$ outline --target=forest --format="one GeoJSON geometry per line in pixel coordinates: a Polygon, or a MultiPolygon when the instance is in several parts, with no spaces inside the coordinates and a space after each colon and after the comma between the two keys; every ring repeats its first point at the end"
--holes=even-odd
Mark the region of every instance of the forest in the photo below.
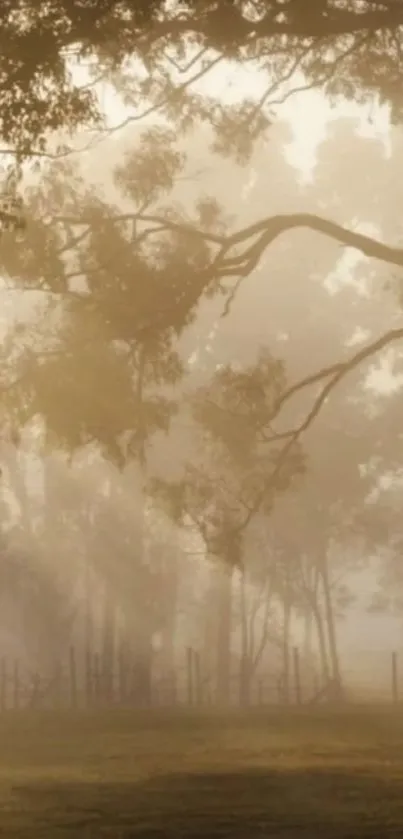
{"type": "MultiPolygon", "coordinates": [[[[372,581],[363,609],[400,618],[402,607],[401,541],[402,277],[399,164],[402,146],[400,75],[401,6],[393,0],[355,2],[286,0],[164,3],[103,0],[6,3],[2,12],[1,90],[2,180],[0,268],[4,318],[1,367],[1,585],[0,652],[5,693],[19,680],[24,703],[57,703],[69,670],[80,703],[94,690],[100,701],[138,705],[287,703],[347,697],[352,689],[344,677],[338,634],[364,587],[372,581]],[[332,108],[307,178],[288,156],[293,139],[292,102],[300,101],[299,115],[315,90],[318,111],[332,108]]],[[[390,654],[399,648],[398,631],[390,642],[390,654]]]]}
{"type": "Polygon", "coordinates": [[[0,430],[0,835],[19,839],[75,836],[152,839],[297,839],[374,839],[403,836],[402,575],[403,249],[402,231],[403,3],[397,0],[98,0],[4,0],[0,3],[0,430]]]}

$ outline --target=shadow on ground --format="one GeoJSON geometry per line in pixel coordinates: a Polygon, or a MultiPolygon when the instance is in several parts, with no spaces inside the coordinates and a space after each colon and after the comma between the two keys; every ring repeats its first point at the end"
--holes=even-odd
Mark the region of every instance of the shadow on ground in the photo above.
{"type": "Polygon", "coordinates": [[[273,839],[348,839],[362,839],[403,836],[403,783],[364,774],[324,771],[254,771],[236,774],[180,774],[157,777],[141,783],[103,783],[84,780],[80,783],[34,784],[14,787],[9,806],[2,810],[0,836],[36,837],[96,837],[158,839],[251,839],[262,837],[273,839]]]}

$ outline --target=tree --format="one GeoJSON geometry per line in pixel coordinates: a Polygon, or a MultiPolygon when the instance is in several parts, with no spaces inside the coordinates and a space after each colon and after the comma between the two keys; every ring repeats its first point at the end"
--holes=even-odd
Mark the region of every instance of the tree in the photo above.
{"type": "Polygon", "coordinates": [[[139,663],[137,639],[145,635],[153,641],[162,634],[158,658],[152,649],[154,685],[158,689],[158,679],[175,678],[178,654],[175,623],[188,600],[183,580],[179,591],[180,565],[183,572],[184,554],[173,539],[172,530],[155,510],[148,510],[145,539],[146,559],[136,550],[138,509],[141,501],[137,477],[132,467],[122,472],[103,459],[83,453],[68,458],[59,451],[43,457],[39,447],[25,440],[25,446],[18,451],[10,445],[3,453],[5,478],[10,489],[9,505],[2,503],[1,558],[0,566],[2,655],[9,656],[8,639],[12,640],[14,654],[19,660],[23,689],[29,688],[28,698],[47,701],[62,684],[60,678],[68,669],[70,647],[74,645],[78,685],[81,694],[87,657],[96,655],[99,663],[98,673],[103,696],[110,701],[120,695],[127,702],[149,702],[146,680],[135,679],[134,672],[139,663]],[[35,486],[27,487],[26,461],[35,468],[35,486]]]}
{"type": "MultiPolygon", "coordinates": [[[[369,0],[363,4],[352,1],[342,7],[333,0],[322,0],[307,14],[300,0],[220,3],[189,0],[172,9],[164,3],[92,2],[84,10],[81,2],[48,4],[39,12],[32,3],[20,0],[19,16],[11,5],[4,10],[6,49],[3,53],[4,74],[11,79],[1,108],[4,140],[13,144],[22,158],[35,153],[35,141],[43,139],[49,129],[74,128],[96,116],[96,97],[90,86],[78,87],[69,73],[69,54],[90,56],[95,62],[95,72],[122,89],[128,104],[146,100],[151,108],[165,107],[165,115],[178,132],[200,119],[211,119],[220,137],[217,147],[227,151],[233,146],[243,155],[248,152],[248,131],[252,140],[268,122],[262,115],[273,89],[277,90],[285,79],[294,80],[298,69],[307,83],[319,86],[330,95],[373,99],[376,95],[398,109],[400,105],[399,83],[400,61],[397,45],[401,34],[401,11],[394,0],[369,0]],[[271,80],[260,102],[248,101],[232,112],[208,97],[191,93],[191,77],[176,83],[171,73],[182,75],[177,63],[190,58],[195,78],[229,59],[239,67],[251,61],[271,80]],[[135,56],[146,69],[146,77],[126,63],[135,56]]],[[[295,226],[307,226],[376,257],[402,265],[401,253],[322,219],[311,218],[308,213],[261,222],[221,242],[221,258],[214,263],[215,276],[245,276],[256,264],[262,252],[279,234],[295,226]],[[228,250],[236,245],[244,245],[244,254],[234,259],[228,250]]]]}
{"type": "MultiPolygon", "coordinates": [[[[74,589],[75,581],[75,562],[55,562],[55,544],[53,540],[62,516],[60,507],[55,506],[55,497],[45,505],[27,489],[26,476],[26,449],[2,445],[3,473],[9,489],[8,504],[1,505],[1,582],[2,614],[1,629],[13,637],[28,666],[34,685],[35,676],[38,671],[47,679],[55,679],[62,660],[68,648],[77,614],[74,589]]],[[[63,556],[62,540],[56,540],[58,556],[63,556]]],[[[70,547],[74,557],[74,535],[70,532],[70,547]]]]}
{"type": "MultiPolygon", "coordinates": [[[[11,234],[3,235],[1,256],[4,270],[20,287],[45,289],[53,301],[42,327],[24,349],[15,342],[12,359],[13,380],[3,370],[6,410],[23,422],[39,413],[44,416],[55,441],[63,441],[69,450],[88,444],[101,445],[105,454],[122,465],[130,456],[144,458],[145,444],[156,429],[166,429],[178,402],[172,398],[171,385],[178,385],[182,371],[176,337],[191,323],[203,294],[223,291],[229,304],[234,300],[241,280],[261,263],[267,243],[289,222],[281,211],[266,225],[248,225],[249,234],[228,232],[213,202],[201,203],[197,217],[165,203],[163,189],[169,189],[183,162],[168,131],[149,132],[118,175],[119,188],[126,188],[130,205],[128,211],[91,193],[68,163],[50,170],[47,180],[30,193],[28,204],[33,223],[28,226],[25,249],[16,248],[11,234]],[[41,217],[52,206],[52,225],[41,217]],[[148,367],[147,383],[140,374],[144,360],[148,367]],[[102,397],[109,391],[114,397],[113,402],[102,397]],[[51,312],[55,329],[49,330],[51,312]],[[104,382],[100,399],[99,382],[104,382]]],[[[316,296],[312,326],[323,323],[322,331],[336,336],[342,359],[331,357],[324,370],[312,369],[312,354],[299,352],[293,363],[304,380],[283,388],[265,418],[275,429],[274,435],[265,428],[267,453],[284,442],[287,456],[321,413],[326,412],[331,392],[349,374],[351,387],[359,388],[361,371],[369,355],[401,335],[400,325],[368,348],[348,349],[342,344],[357,319],[354,311],[345,319],[345,307],[354,295],[334,303],[334,317],[325,318],[316,296]],[[290,409],[293,424],[281,430],[283,410],[290,409]],[[292,407],[292,400],[301,396],[301,413],[292,407]],[[312,406],[308,408],[309,398],[317,386],[312,406]],[[311,367],[303,371],[302,361],[311,367]]],[[[302,222],[373,250],[373,239],[343,230],[339,223],[318,221],[317,206],[305,216],[293,215],[293,225],[302,222]]],[[[326,422],[324,428],[316,425],[319,453],[338,437],[326,422]]],[[[373,326],[379,325],[373,307],[353,298],[373,326]]],[[[250,513],[242,521],[243,530],[260,507],[264,496],[258,492],[250,513]]],[[[359,431],[362,413],[347,416],[359,431]]],[[[313,342],[314,354],[324,356],[324,347],[313,342]]],[[[312,307],[311,292],[306,300],[301,292],[301,305],[312,307]]],[[[323,263],[323,274],[334,259],[326,254],[323,263]]],[[[232,454],[240,456],[236,434],[232,454]]],[[[293,269],[303,273],[302,267],[297,256],[293,269]]],[[[336,431],[343,432],[344,415],[336,431]]],[[[274,479],[270,491],[278,489],[274,479]]],[[[258,456],[264,464],[263,449],[258,456]]],[[[226,425],[235,433],[235,425],[226,425]]],[[[318,266],[318,253],[313,258],[318,266]]]]}
{"type": "MultiPolygon", "coordinates": [[[[147,447],[156,430],[166,431],[177,405],[172,392],[184,369],[177,347],[177,336],[194,317],[193,296],[209,253],[208,227],[212,220],[220,225],[220,214],[215,205],[204,200],[195,208],[207,232],[193,239],[179,233],[174,210],[164,207],[164,193],[170,190],[175,174],[183,166],[183,156],[174,148],[172,134],[155,127],[143,139],[143,145],[116,170],[115,179],[125,211],[94,196],[72,165],[57,163],[29,193],[28,205],[35,222],[29,229],[24,250],[17,249],[11,233],[3,239],[2,265],[16,286],[40,291],[45,302],[34,324],[12,335],[4,352],[10,364],[1,371],[8,393],[3,405],[5,422],[15,429],[32,422],[41,422],[45,448],[61,446],[71,454],[80,449],[95,447],[121,468],[137,460],[143,491],[143,503],[133,500],[136,527],[128,550],[133,566],[129,572],[129,555],[113,569],[118,578],[123,572],[122,595],[126,592],[125,617],[133,639],[131,654],[137,657],[143,680],[151,683],[152,635],[156,632],[148,592],[152,598],[153,576],[143,547],[146,500],[147,447]],[[49,225],[43,215],[44,208],[57,204],[59,226],[49,225]],[[159,329],[155,329],[155,311],[161,315],[159,329]],[[65,176],[69,175],[69,190],[64,190],[65,176]],[[135,598],[140,586],[144,597],[135,598]]],[[[114,542],[102,537],[109,517],[98,500],[96,517],[100,533],[99,556],[114,552],[114,542]]],[[[113,598],[109,598],[109,629],[105,633],[105,647],[112,648],[113,598]]],[[[103,570],[106,588],[112,584],[103,570]]]]}
{"type": "MultiPolygon", "coordinates": [[[[65,3],[55,3],[39,12],[26,2],[21,5],[22,16],[9,13],[7,20],[7,36],[17,55],[27,56],[19,101],[26,117],[19,120],[13,112],[3,133],[11,140],[12,130],[23,131],[25,139],[16,142],[23,157],[33,151],[27,146],[26,127],[32,113],[38,137],[47,129],[46,110],[49,106],[49,125],[59,129],[65,122],[71,127],[95,114],[89,88],[80,91],[67,77],[66,49],[94,56],[98,70],[101,64],[103,76],[124,89],[127,102],[149,99],[152,108],[160,101],[167,106],[166,115],[178,131],[200,118],[213,118],[215,129],[221,136],[216,147],[228,151],[235,143],[245,155],[245,125],[255,138],[254,116],[267,104],[273,84],[278,87],[283,75],[293,78],[298,67],[308,82],[322,86],[329,94],[353,95],[355,90],[372,97],[375,91],[398,107],[398,90],[392,81],[399,71],[399,59],[392,47],[400,36],[400,13],[396,3],[372,2],[363,5],[352,2],[346,9],[333,2],[320,2],[306,17],[300,2],[277,3],[272,0],[256,4],[236,3],[195,3],[190,0],[171,10],[161,2],[149,4],[92,3],[83,11],[81,3],[67,7],[65,3]],[[252,102],[230,114],[207,97],[188,97],[189,79],[176,86],[167,72],[167,62],[175,65],[180,54],[200,48],[207,63],[200,72],[205,72],[219,60],[231,60],[241,65],[252,58],[263,71],[276,77],[259,106],[252,102]],[[123,66],[128,57],[139,54],[147,64],[147,79],[136,78],[136,72],[123,66]],[[41,74],[53,93],[39,102],[37,84],[41,74]],[[40,54],[31,50],[36,37],[41,47],[40,54]],[[37,66],[36,54],[48,57],[37,66]],[[211,62],[204,54],[214,52],[211,62]],[[147,46],[147,59],[142,53],[147,46]]],[[[253,270],[265,249],[284,231],[300,226],[311,228],[368,254],[395,264],[402,264],[401,251],[345,229],[340,225],[303,212],[260,222],[236,233],[213,238],[218,251],[202,273],[198,290],[192,291],[192,305],[211,286],[232,279],[236,284],[253,270]]],[[[176,222],[176,232],[197,237],[196,226],[176,222]]],[[[5,66],[10,69],[9,50],[5,66]]]]}
{"type": "Polygon", "coordinates": [[[235,113],[224,114],[212,104],[200,105],[201,113],[220,123],[222,131],[228,134],[234,125],[251,117],[258,121],[259,112],[272,93],[298,69],[310,84],[323,87],[328,93],[361,98],[376,95],[390,101],[398,115],[400,106],[399,80],[401,66],[398,46],[401,38],[402,12],[395,0],[371,0],[341,5],[334,0],[320,0],[308,11],[300,0],[259,0],[253,3],[234,0],[222,2],[183,0],[173,8],[162,0],[92,0],[84,5],[80,0],[56,0],[39,8],[32,0],[22,0],[16,5],[8,0],[3,7],[1,72],[5,81],[1,103],[0,134],[24,155],[43,150],[45,133],[63,128],[72,129],[100,115],[91,87],[79,86],[71,76],[68,59],[73,54],[95,61],[94,74],[116,81],[117,71],[123,71],[127,100],[137,103],[147,97],[153,107],[164,105],[166,111],[176,114],[189,103],[186,97],[188,78],[175,85],[172,80],[172,68],[179,73],[187,66],[195,78],[226,59],[241,64],[253,61],[267,77],[268,85],[260,103],[247,102],[235,113]],[[127,72],[128,59],[136,59],[142,69],[127,72]],[[197,66],[195,56],[204,62],[197,66]]]}
{"type": "MultiPolygon", "coordinates": [[[[198,389],[191,400],[192,410],[200,426],[191,463],[186,464],[183,475],[176,483],[158,480],[153,481],[153,489],[165,503],[170,514],[180,523],[188,518],[202,538],[207,556],[220,561],[217,597],[217,640],[216,685],[218,701],[226,703],[229,699],[232,622],[232,588],[234,569],[243,575],[249,562],[244,547],[245,534],[255,513],[262,511],[268,516],[276,502],[277,495],[285,491],[304,468],[301,448],[297,443],[291,450],[280,442],[263,450],[259,434],[262,427],[271,417],[273,406],[285,387],[285,372],[281,363],[272,358],[268,352],[262,351],[257,362],[253,367],[235,370],[229,366],[218,371],[209,384],[198,389]]],[[[241,693],[245,699],[249,691],[251,670],[246,671],[246,651],[241,676],[241,693]]]]}

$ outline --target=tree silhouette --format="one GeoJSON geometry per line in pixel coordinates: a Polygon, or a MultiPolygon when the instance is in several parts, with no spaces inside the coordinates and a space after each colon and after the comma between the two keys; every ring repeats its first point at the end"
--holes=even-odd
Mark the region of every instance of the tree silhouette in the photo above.
{"type": "MultiPolygon", "coordinates": [[[[197,518],[211,551],[226,561],[226,571],[240,563],[240,548],[258,585],[270,569],[271,553],[262,553],[261,562],[251,562],[249,536],[263,510],[271,521],[283,491],[286,522],[292,520],[294,503],[312,519],[312,528],[298,527],[301,556],[272,563],[283,599],[292,596],[299,605],[312,594],[310,579],[324,581],[323,561],[331,535],[349,548],[358,538],[357,509],[363,505],[373,477],[363,480],[358,467],[369,464],[374,453],[384,458],[376,475],[396,456],[396,439],[384,432],[388,423],[398,432],[399,403],[385,404],[385,416],[368,416],[374,398],[362,389],[371,358],[402,335],[401,325],[392,321],[390,331],[380,335],[397,303],[381,306],[384,273],[371,267],[369,296],[361,298],[358,284],[347,285],[339,294],[329,295],[324,280],[337,264],[341,252],[322,237],[315,252],[300,235],[296,249],[282,248],[279,234],[268,256],[261,243],[267,227],[257,225],[250,237],[231,232],[224,205],[193,190],[185,207],[170,193],[183,170],[184,156],[171,132],[159,127],[148,132],[116,171],[117,199],[107,200],[87,185],[70,159],[50,164],[27,194],[28,223],[24,247],[15,244],[12,231],[4,232],[0,254],[1,269],[13,288],[36,293],[42,301],[42,311],[24,328],[10,333],[3,347],[3,422],[18,426],[43,418],[51,446],[63,445],[69,451],[96,446],[120,467],[138,459],[146,476],[154,440],[171,432],[174,417],[195,427],[187,411],[188,395],[204,376],[204,388],[198,390],[198,417],[208,438],[190,451],[185,482],[166,481],[169,501],[197,518]],[[183,338],[199,328],[199,303],[210,302],[213,314],[225,312],[221,333],[225,345],[227,324],[235,317],[236,345],[213,347],[208,371],[195,366],[185,377],[183,338]],[[264,315],[264,354],[256,368],[250,360],[258,345],[252,307],[242,310],[248,292],[264,315]],[[299,455],[303,440],[307,480],[314,483],[313,497],[305,498],[303,480],[298,496],[287,497],[293,475],[301,466],[299,455]],[[224,351],[242,367],[225,366],[211,379],[224,351]],[[366,339],[350,342],[357,324],[369,333],[366,339]],[[284,343],[278,333],[288,329],[291,339],[284,343]],[[307,546],[318,563],[306,560],[307,546]],[[314,508],[320,511],[320,525],[314,520],[314,508]],[[280,575],[292,571],[292,584],[280,575]],[[261,293],[270,286],[272,299],[261,293]]],[[[293,186],[292,168],[281,164],[281,142],[256,188],[265,203],[274,170],[282,189],[278,207],[273,189],[267,200],[269,214],[284,222],[283,205],[305,201],[310,220],[326,205],[329,183],[339,182],[329,201],[338,220],[330,223],[330,230],[344,231],[343,222],[362,215],[388,233],[392,208],[365,188],[362,199],[352,179],[346,184],[333,159],[341,146],[364,169],[377,165],[377,149],[342,124],[321,150],[318,180],[310,187],[293,186]]],[[[127,524],[106,505],[100,504],[93,516],[97,527],[91,533],[98,559],[105,554],[105,568],[117,550],[116,564],[108,567],[109,582],[121,575],[120,585],[129,611],[139,580],[144,597],[136,605],[138,623],[150,615],[146,646],[158,621],[151,620],[154,579],[138,554],[109,535],[124,530],[127,524]]],[[[250,213],[259,212],[252,189],[249,207],[242,205],[242,221],[250,232],[250,213]]],[[[396,208],[399,199],[397,179],[391,174],[397,160],[384,164],[383,175],[396,182],[396,208]]],[[[169,437],[167,446],[178,460],[186,446],[181,438],[176,452],[169,437]]],[[[282,523],[280,538],[287,543],[287,525],[282,523]]],[[[111,634],[108,629],[103,638],[110,653],[111,634]]],[[[135,543],[135,529],[128,528],[128,541],[135,543]]],[[[245,176],[237,169],[237,192],[245,176]]]]}
{"type": "Polygon", "coordinates": [[[71,130],[100,116],[91,87],[74,83],[68,61],[70,55],[95,59],[94,76],[115,80],[120,69],[124,69],[127,100],[138,101],[148,99],[150,108],[161,107],[172,113],[188,106],[189,77],[174,83],[172,70],[198,78],[220,62],[229,60],[240,65],[253,61],[267,76],[267,87],[259,103],[246,101],[239,111],[226,114],[205,102],[199,107],[202,113],[216,122],[228,134],[237,123],[249,121],[252,134],[264,106],[277,93],[282,81],[290,78],[297,69],[305,76],[304,84],[321,86],[328,94],[360,99],[375,95],[391,103],[398,116],[401,106],[399,81],[401,70],[399,47],[402,23],[402,12],[398,3],[391,0],[371,0],[341,5],[333,0],[321,0],[308,8],[299,0],[262,0],[252,3],[242,1],[183,0],[175,9],[161,0],[92,0],[85,4],[78,0],[57,0],[40,8],[31,0],[22,0],[16,5],[9,0],[3,6],[1,73],[5,81],[1,101],[0,135],[23,155],[44,151],[46,133],[64,128],[71,130]],[[135,58],[141,69],[127,73],[127,60],[135,58]]]}

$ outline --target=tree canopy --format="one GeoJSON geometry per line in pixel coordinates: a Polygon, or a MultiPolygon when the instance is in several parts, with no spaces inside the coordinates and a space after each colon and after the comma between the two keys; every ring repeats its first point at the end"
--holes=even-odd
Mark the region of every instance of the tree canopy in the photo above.
{"type": "Polygon", "coordinates": [[[93,61],[93,76],[117,82],[119,72],[123,74],[119,82],[127,102],[138,108],[143,101],[150,108],[160,108],[169,116],[192,118],[190,111],[197,109],[229,138],[236,124],[251,131],[267,126],[267,117],[263,117],[264,107],[283,94],[282,83],[295,77],[296,70],[303,76],[302,86],[311,85],[321,87],[328,95],[348,97],[360,101],[374,97],[390,103],[395,118],[400,119],[401,107],[400,81],[402,69],[401,49],[403,11],[398,0],[316,0],[315,4],[300,0],[149,0],[49,0],[39,5],[33,0],[5,0],[1,13],[1,57],[0,134],[5,142],[24,156],[44,151],[46,134],[63,129],[73,130],[100,117],[99,105],[91,85],[79,85],[71,71],[71,59],[93,61]],[[225,112],[214,99],[202,101],[190,93],[191,82],[225,61],[247,66],[251,64],[267,76],[267,87],[259,103],[248,99],[237,109],[225,112]]]}

